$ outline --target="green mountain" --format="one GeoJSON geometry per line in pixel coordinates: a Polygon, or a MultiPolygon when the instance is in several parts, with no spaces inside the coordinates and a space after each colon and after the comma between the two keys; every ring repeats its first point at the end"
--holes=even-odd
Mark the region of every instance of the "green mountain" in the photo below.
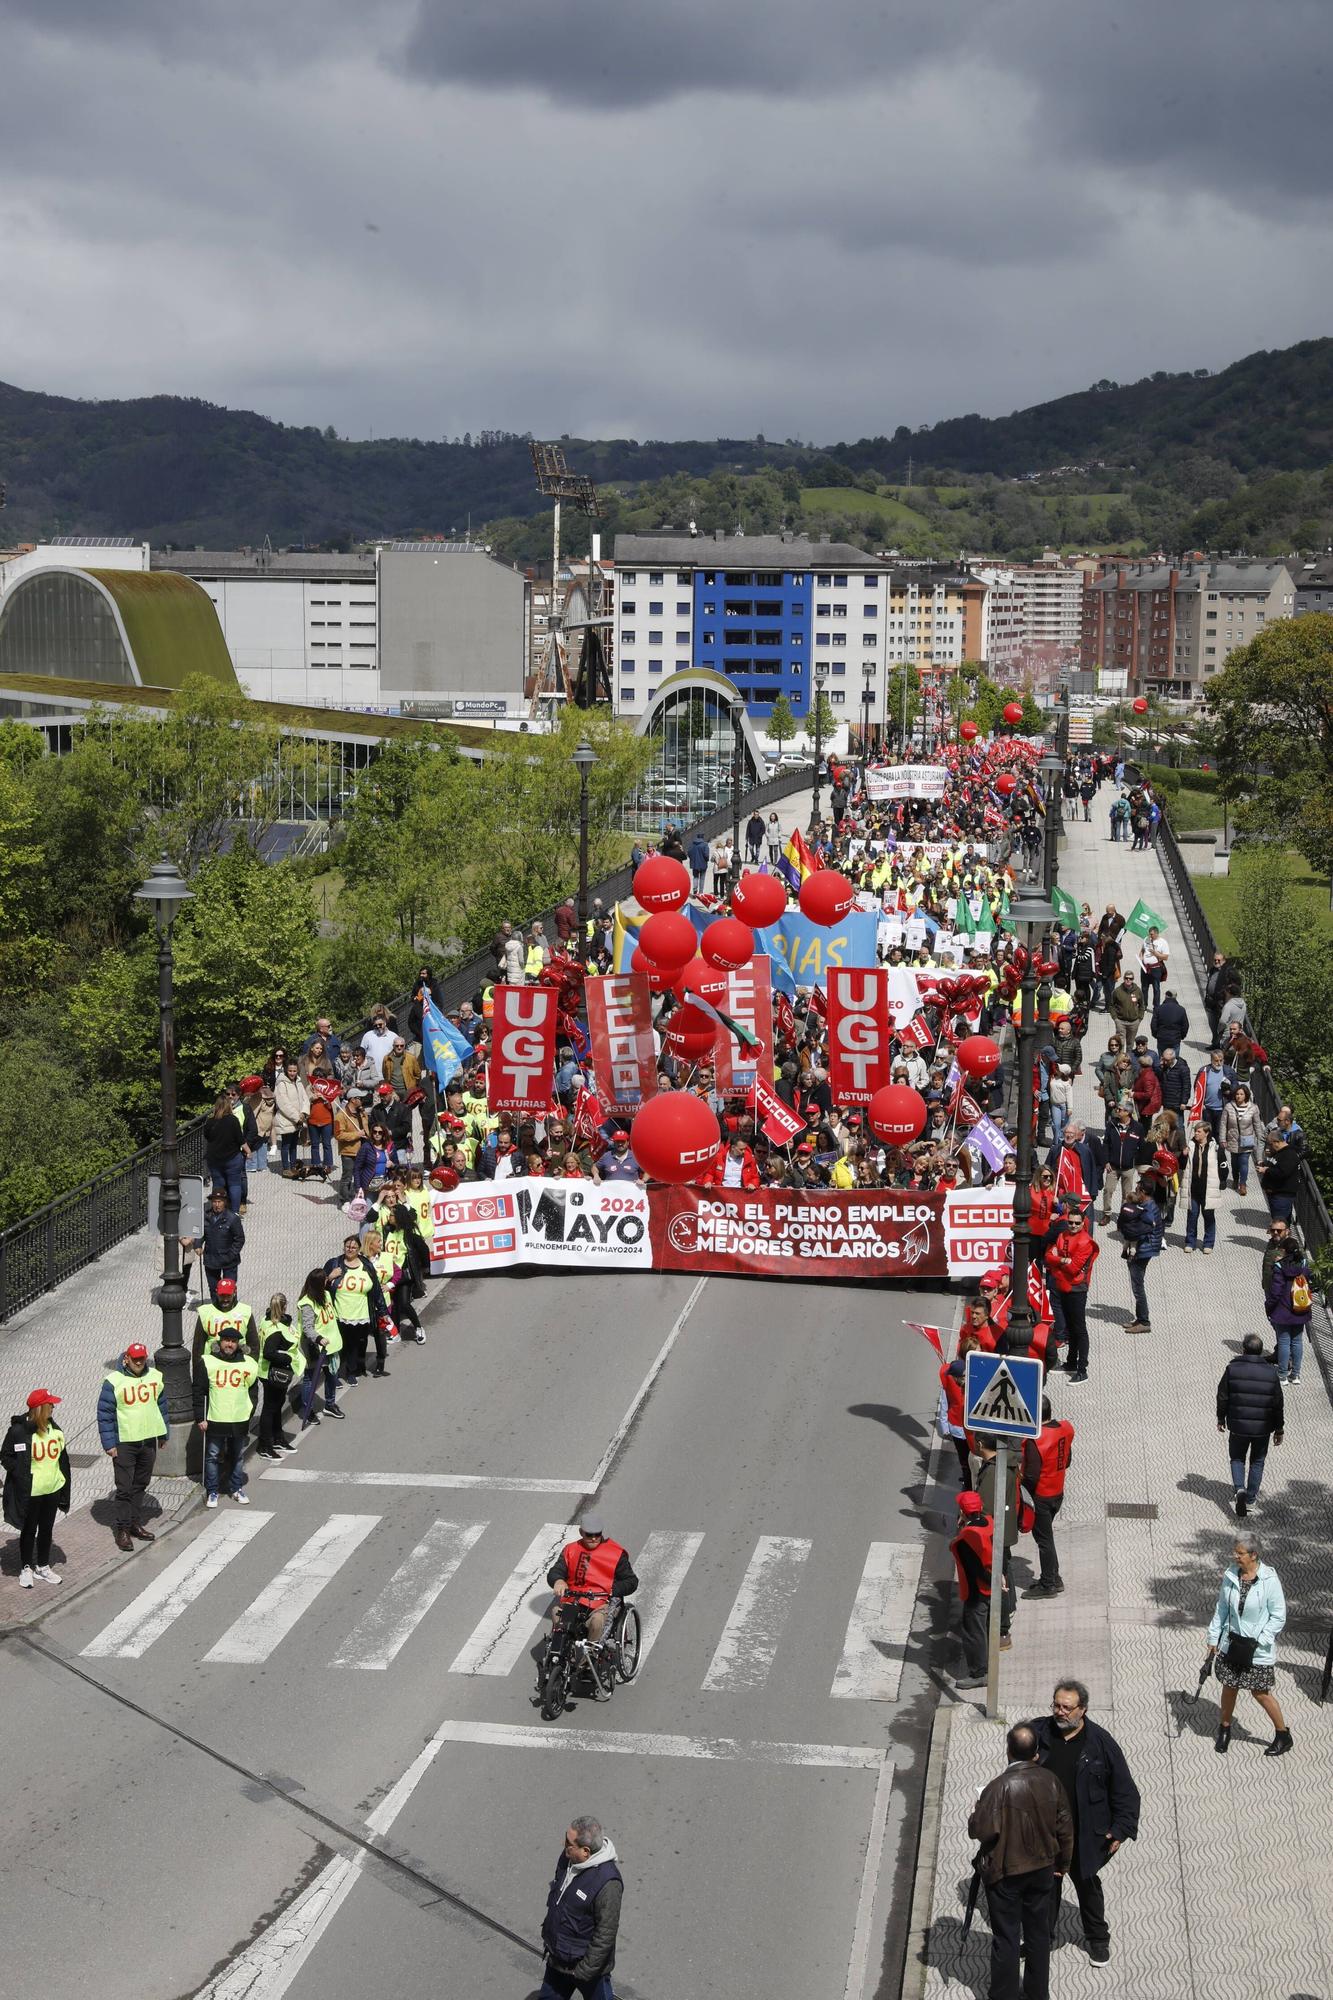
{"type": "MultiPolygon", "coordinates": [[[[684,522],[701,490],[728,527],[747,516],[747,492],[800,527],[842,521],[870,539],[901,530],[957,548],[994,483],[1047,473],[1065,494],[1094,491],[1118,498],[1050,524],[1052,535],[1100,525],[1120,542],[1198,528],[1256,539],[1320,533],[1333,498],[1318,470],[1333,464],[1333,339],[1250,356],[1219,373],[1156,374],[1130,386],[1107,383],[999,419],[967,416],[823,448],[756,440],[565,442],[571,466],[613,490],[607,521],[684,522]]],[[[59,533],[121,533],[179,545],[338,543],[389,534],[448,533],[503,520],[502,545],[540,544],[542,529],[519,530],[547,507],[535,492],[526,439],[495,431],[444,443],[411,439],[355,441],[186,398],[158,397],[120,402],[76,401],[0,384],[0,477],[9,489],[3,539],[24,540],[59,533]]],[[[991,500],[995,547],[1016,549],[1042,537],[1038,513],[991,500]]]]}

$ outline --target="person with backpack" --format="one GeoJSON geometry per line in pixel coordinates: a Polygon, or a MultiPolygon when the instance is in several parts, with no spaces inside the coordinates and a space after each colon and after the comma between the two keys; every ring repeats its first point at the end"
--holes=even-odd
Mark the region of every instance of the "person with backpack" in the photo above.
{"type": "Polygon", "coordinates": [[[1275,1333],[1278,1380],[1293,1386],[1300,1385],[1305,1331],[1311,1321],[1314,1299],[1314,1278],[1304,1252],[1295,1238],[1289,1236],[1284,1242],[1269,1282],[1268,1316],[1275,1333]]]}
{"type": "Polygon", "coordinates": [[[1071,965],[1076,1007],[1084,1014],[1090,1011],[1094,987],[1099,977],[1093,938],[1089,932],[1081,930],[1076,941],[1071,965]]]}
{"type": "Polygon", "coordinates": [[[1151,1260],[1161,1252],[1163,1246],[1164,1226],[1161,1210],[1153,1199],[1146,1183],[1140,1178],[1131,1198],[1120,1210],[1117,1226],[1123,1241],[1122,1256],[1127,1265],[1134,1301],[1135,1315],[1125,1330],[1132,1333],[1146,1333],[1152,1331],[1146,1291],[1146,1271],[1151,1260]]]}

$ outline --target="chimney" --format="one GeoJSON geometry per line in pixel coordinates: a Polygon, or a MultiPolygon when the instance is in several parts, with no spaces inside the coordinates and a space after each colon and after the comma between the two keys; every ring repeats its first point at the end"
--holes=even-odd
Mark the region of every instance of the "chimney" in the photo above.
{"type": "Polygon", "coordinates": [[[714,538],[716,542],[720,543],[725,540],[725,531],[720,528],[714,531],[714,538]]]}

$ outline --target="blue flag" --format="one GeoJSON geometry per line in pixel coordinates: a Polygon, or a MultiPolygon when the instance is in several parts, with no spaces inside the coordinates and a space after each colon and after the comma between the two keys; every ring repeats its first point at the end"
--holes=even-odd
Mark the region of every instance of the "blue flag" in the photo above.
{"type": "Polygon", "coordinates": [[[444,1015],[427,992],[424,997],[423,1014],[423,1052],[435,1076],[440,1089],[445,1089],[453,1076],[474,1053],[466,1037],[444,1015]]]}

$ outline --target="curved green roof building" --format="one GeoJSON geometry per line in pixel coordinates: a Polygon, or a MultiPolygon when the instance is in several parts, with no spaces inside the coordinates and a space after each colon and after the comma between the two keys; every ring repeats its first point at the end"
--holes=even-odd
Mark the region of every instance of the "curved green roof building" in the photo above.
{"type": "Polygon", "coordinates": [[[50,566],[17,580],[0,603],[0,674],[32,675],[116,685],[176,690],[191,674],[237,685],[234,667],[211,598],[194,580],[174,572],[50,566]]]}

